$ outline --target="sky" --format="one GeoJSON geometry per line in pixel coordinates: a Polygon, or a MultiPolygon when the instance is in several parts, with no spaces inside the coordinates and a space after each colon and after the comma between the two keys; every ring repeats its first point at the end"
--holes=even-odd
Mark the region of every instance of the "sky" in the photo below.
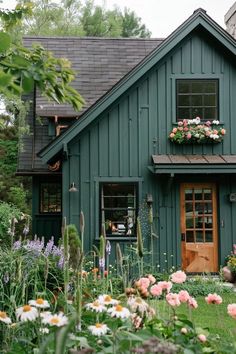
{"type": "MultiPolygon", "coordinates": [[[[209,16],[224,28],[225,28],[224,20],[224,16],[229,9],[234,4],[235,0],[94,0],[95,4],[101,5],[104,4],[107,9],[112,9],[116,5],[122,9],[125,7],[135,11],[138,16],[141,17],[142,21],[152,33],[152,37],[159,38],[165,38],[170,34],[190,16],[192,15],[193,11],[201,7],[205,10],[209,16]]],[[[5,8],[12,8],[16,5],[14,0],[4,0],[0,3],[0,7],[5,8]]]]}

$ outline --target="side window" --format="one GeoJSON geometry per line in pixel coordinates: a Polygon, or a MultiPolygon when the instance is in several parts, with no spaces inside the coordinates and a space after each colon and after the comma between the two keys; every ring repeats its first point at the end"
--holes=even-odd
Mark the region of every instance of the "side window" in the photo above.
{"type": "Polygon", "coordinates": [[[103,226],[105,227],[107,237],[119,236],[122,237],[129,237],[136,236],[136,229],[137,207],[137,185],[129,183],[102,183],[100,190],[100,219],[101,231],[103,226]]]}
{"type": "Polygon", "coordinates": [[[176,109],[177,121],[185,119],[193,119],[199,116],[202,121],[211,121],[219,119],[219,99],[218,95],[219,89],[219,84],[217,79],[177,79],[176,82],[176,109]]]}
{"type": "Polygon", "coordinates": [[[57,182],[49,182],[47,183],[41,183],[40,186],[40,213],[57,213],[61,212],[61,197],[62,193],[61,188],[61,184],[57,182]]]}

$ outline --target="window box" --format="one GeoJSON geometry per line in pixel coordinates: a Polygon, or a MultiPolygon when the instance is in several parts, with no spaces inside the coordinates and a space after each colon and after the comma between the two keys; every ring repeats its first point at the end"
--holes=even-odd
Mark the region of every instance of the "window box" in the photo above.
{"type": "Polygon", "coordinates": [[[218,143],[222,141],[225,134],[226,134],[226,130],[219,126],[219,121],[215,120],[202,123],[200,118],[196,117],[195,119],[189,119],[179,120],[177,126],[173,128],[169,136],[170,141],[179,144],[191,144],[195,143],[199,144],[212,143],[218,143]]]}

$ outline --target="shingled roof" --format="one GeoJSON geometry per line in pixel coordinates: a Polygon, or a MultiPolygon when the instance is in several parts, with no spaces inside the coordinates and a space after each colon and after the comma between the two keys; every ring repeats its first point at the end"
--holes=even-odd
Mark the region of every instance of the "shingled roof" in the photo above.
{"type": "MultiPolygon", "coordinates": [[[[59,105],[49,101],[44,97],[37,94],[35,111],[37,116],[44,117],[48,117],[57,115],[62,117],[73,116],[78,117],[99,99],[153,50],[162,43],[163,39],[139,39],[121,38],[117,39],[111,38],[92,38],[70,37],[24,37],[24,43],[26,47],[31,47],[33,43],[41,44],[44,48],[52,52],[57,57],[63,57],[70,60],[73,68],[77,74],[72,86],[77,89],[84,99],[85,103],[84,107],[79,113],[74,111],[72,107],[63,104],[59,105]]],[[[19,154],[18,169],[18,173],[45,172],[47,168],[36,155],[40,150],[52,140],[48,135],[48,119],[41,119],[41,121],[36,120],[35,125],[35,132],[34,136],[30,135],[25,137],[23,141],[23,151],[19,154]]],[[[33,134],[33,114],[29,114],[28,123],[33,134]]]]}

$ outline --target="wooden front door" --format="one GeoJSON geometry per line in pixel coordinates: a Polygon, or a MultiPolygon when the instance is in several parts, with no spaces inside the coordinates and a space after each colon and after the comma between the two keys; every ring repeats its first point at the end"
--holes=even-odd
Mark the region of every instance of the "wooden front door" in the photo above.
{"type": "Polygon", "coordinates": [[[181,247],[182,269],[188,272],[218,272],[218,252],[217,213],[217,209],[216,188],[215,184],[209,183],[204,184],[200,183],[185,183],[181,185],[180,191],[181,209],[181,247]]]}

